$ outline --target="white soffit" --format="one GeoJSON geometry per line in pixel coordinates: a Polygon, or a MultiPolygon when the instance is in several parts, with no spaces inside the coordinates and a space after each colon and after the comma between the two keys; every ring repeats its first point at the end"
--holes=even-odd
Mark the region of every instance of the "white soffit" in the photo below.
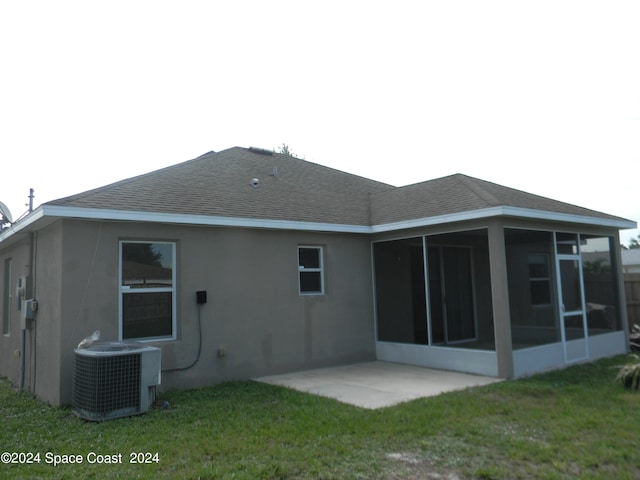
{"type": "Polygon", "coordinates": [[[129,221],[178,224],[212,226],[221,226],[253,228],[338,232],[357,233],[370,233],[371,230],[369,226],[282,220],[200,215],[120,210],[109,210],[45,205],[45,215],[69,218],[78,218],[94,220],[129,221]]]}
{"type": "Polygon", "coordinates": [[[447,223],[501,216],[515,217],[549,221],[595,225],[623,229],[636,228],[636,223],[629,220],[594,217],[514,207],[494,207],[463,212],[370,226],[267,219],[197,215],[118,210],[110,210],[44,205],[44,215],[49,216],[103,220],[117,220],[219,226],[235,226],[239,227],[328,231],[358,233],[374,233],[447,223]]]}
{"type": "Polygon", "coordinates": [[[372,233],[379,233],[397,230],[435,225],[502,216],[559,222],[564,223],[582,224],[624,229],[636,228],[636,223],[628,220],[596,217],[571,214],[515,207],[501,206],[456,213],[403,221],[371,226],[372,233]]]}
{"type": "Polygon", "coordinates": [[[514,207],[493,207],[489,208],[370,226],[362,225],[339,224],[281,220],[166,213],[71,207],[51,205],[42,205],[32,213],[0,234],[0,242],[33,224],[36,229],[43,226],[43,219],[49,223],[56,218],[73,218],[93,220],[144,222],[193,225],[290,230],[369,234],[387,232],[435,225],[502,216],[567,223],[591,225],[620,229],[630,229],[638,227],[635,222],[627,220],[595,217],[561,213],[514,207]]]}

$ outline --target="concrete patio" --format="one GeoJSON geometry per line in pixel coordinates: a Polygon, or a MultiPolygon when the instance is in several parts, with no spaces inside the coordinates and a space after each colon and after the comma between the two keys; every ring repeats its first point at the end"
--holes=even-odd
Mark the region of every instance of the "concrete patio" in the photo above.
{"type": "Polygon", "coordinates": [[[335,399],[342,402],[365,408],[374,409],[386,407],[419,398],[433,396],[443,393],[498,382],[502,379],[469,374],[377,361],[256,378],[255,381],[292,388],[301,391],[335,399]]]}

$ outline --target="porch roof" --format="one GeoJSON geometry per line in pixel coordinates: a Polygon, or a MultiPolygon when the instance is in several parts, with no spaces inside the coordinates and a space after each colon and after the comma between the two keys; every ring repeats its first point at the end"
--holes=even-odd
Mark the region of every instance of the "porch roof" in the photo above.
{"type": "Polygon", "coordinates": [[[445,177],[383,191],[372,195],[372,224],[378,225],[429,217],[433,217],[498,207],[507,207],[548,212],[553,213],[613,220],[624,220],[622,218],[533,194],[461,174],[456,174],[445,177]]]}

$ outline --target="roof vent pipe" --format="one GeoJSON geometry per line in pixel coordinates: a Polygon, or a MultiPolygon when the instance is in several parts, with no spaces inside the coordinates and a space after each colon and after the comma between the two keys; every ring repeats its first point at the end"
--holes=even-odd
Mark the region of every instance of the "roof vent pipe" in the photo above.
{"type": "Polygon", "coordinates": [[[254,147],[249,147],[249,150],[250,152],[262,155],[269,155],[269,156],[273,155],[274,152],[270,150],[254,147]]]}

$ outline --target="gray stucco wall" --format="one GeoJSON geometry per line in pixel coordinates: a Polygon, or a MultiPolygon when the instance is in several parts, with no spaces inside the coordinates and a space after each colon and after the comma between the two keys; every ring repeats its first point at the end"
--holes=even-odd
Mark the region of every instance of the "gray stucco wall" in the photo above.
{"type": "Polygon", "coordinates": [[[32,334],[36,340],[31,347],[30,356],[34,359],[34,363],[28,372],[32,378],[30,388],[37,396],[46,401],[58,405],[64,394],[61,385],[62,374],[61,367],[61,343],[69,336],[70,332],[64,330],[60,319],[64,317],[62,300],[63,282],[60,274],[63,263],[63,239],[62,222],[58,221],[49,227],[38,232],[36,240],[36,265],[33,283],[35,295],[39,305],[36,319],[32,326],[32,334]]]}
{"type": "MultiPolygon", "coordinates": [[[[6,334],[0,331],[0,376],[4,376],[17,386],[19,382],[21,347],[21,323],[16,294],[17,278],[29,274],[30,268],[30,239],[28,235],[23,235],[11,245],[0,250],[0,322],[2,322],[5,310],[8,306],[7,330],[6,334]],[[5,287],[12,298],[4,299],[5,287]],[[5,267],[12,271],[5,274],[5,267]],[[10,261],[10,265],[5,261],[10,261]],[[8,305],[4,304],[8,301],[8,305]]],[[[30,360],[26,357],[25,363],[30,360]]]]}
{"type": "MultiPolygon", "coordinates": [[[[47,316],[47,336],[56,339],[55,325],[60,325],[59,352],[38,344],[38,395],[53,403],[70,403],[73,366],[73,350],[79,341],[97,329],[101,330],[103,340],[118,340],[119,240],[175,241],[177,261],[177,340],[151,343],[162,348],[163,377],[161,389],[194,387],[224,381],[375,358],[370,243],[365,236],[302,232],[110,222],[106,223],[65,220],[63,224],[59,305],[48,298],[38,321],[47,316]],[[323,246],[325,294],[305,296],[298,293],[297,245],[323,246]],[[190,365],[196,357],[200,332],[197,320],[201,315],[202,350],[198,363],[188,370],[169,371],[190,365]],[[209,302],[198,308],[194,293],[206,289],[209,302]],[[56,394],[56,375],[50,371],[58,365],[60,392],[56,394]]],[[[48,268],[55,269],[58,260],[55,256],[47,260],[48,268]]],[[[44,285],[40,282],[37,295],[49,296],[44,285]]],[[[45,236],[41,234],[39,240],[43,246],[45,236]]]]}
{"type": "Polygon", "coordinates": [[[44,230],[37,233],[35,239],[29,231],[19,233],[17,240],[0,252],[0,258],[3,266],[5,259],[12,258],[12,272],[10,280],[13,298],[11,308],[11,325],[10,334],[0,336],[0,375],[6,376],[18,387],[21,382],[20,358],[24,355],[23,387],[27,390],[33,392],[43,400],[58,405],[61,397],[60,381],[61,377],[60,344],[62,335],[60,322],[61,314],[61,284],[60,277],[62,253],[62,222],[56,222],[44,230]],[[29,290],[26,297],[36,297],[40,307],[35,321],[26,322],[24,351],[22,347],[21,313],[17,307],[16,286],[18,276],[29,277],[29,290]]]}

